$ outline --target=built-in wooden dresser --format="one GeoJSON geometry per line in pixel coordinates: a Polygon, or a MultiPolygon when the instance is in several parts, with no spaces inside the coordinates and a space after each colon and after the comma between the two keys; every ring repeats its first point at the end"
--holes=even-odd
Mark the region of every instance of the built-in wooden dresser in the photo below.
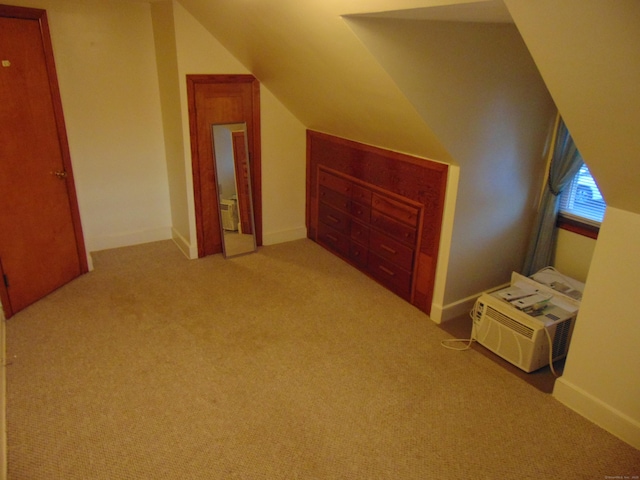
{"type": "Polygon", "coordinates": [[[317,241],[372,276],[388,288],[410,302],[416,250],[422,210],[420,205],[407,199],[384,191],[373,185],[324,167],[320,167],[318,175],[318,228],[317,241]]]}
{"type": "Polygon", "coordinates": [[[308,130],[307,141],[307,223],[308,237],[355,266],[401,297],[429,314],[431,306],[446,184],[447,165],[405,155],[308,130]]]}

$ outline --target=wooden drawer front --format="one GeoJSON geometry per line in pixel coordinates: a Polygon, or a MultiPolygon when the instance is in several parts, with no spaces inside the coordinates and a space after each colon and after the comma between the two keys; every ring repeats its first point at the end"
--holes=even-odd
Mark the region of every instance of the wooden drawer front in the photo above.
{"type": "Polygon", "coordinates": [[[370,218],[371,212],[370,207],[355,202],[351,202],[349,211],[353,217],[365,223],[370,223],[370,218]]]}
{"type": "Polygon", "coordinates": [[[350,212],[350,200],[346,197],[337,192],[326,187],[320,187],[319,196],[320,194],[320,201],[327,204],[332,206],[342,211],[346,212],[350,212]]]}
{"type": "Polygon", "coordinates": [[[371,251],[379,256],[388,260],[406,270],[412,271],[414,250],[376,231],[372,231],[370,235],[370,240],[369,247],[371,251]]]}
{"type": "Polygon", "coordinates": [[[351,242],[350,246],[349,257],[352,261],[362,269],[366,269],[367,265],[368,253],[368,249],[364,246],[361,245],[355,242],[351,242]]]}
{"type": "Polygon", "coordinates": [[[318,215],[319,223],[323,223],[345,234],[349,234],[349,227],[350,223],[348,214],[335,209],[325,204],[321,203],[319,206],[319,211],[318,215]]]}
{"type": "Polygon", "coordinates": [[[372,210],[371,215],[371,224],[383,231],[388,235],[412,247],[415,245],[417,235],[416,232],[416,228],[411,227],[386,216],[375,210],[372,210]]]}
{"type": "Polygon", "coordinates": [[[366,226],[356,221],[352,221],[350,227],[350,235],[352,240],[356,241],[367,248],[369,244],[370,229],[366,226]]]}
{"type": "Polygon", "coordinates": [[[411,289],[411,274],[394,264],[378,256],[369,251],[368,260],[368,270],[372,276],[396,293],[406,299],[410,299],[411,289]]]}
{"type": "Polygon", "coordinates": [[[387,198],[384,198],[376,194],[372,194],[372,207],[392,218],[414,227],[418,226],[419,209],[392,200],[387,198]]]}
{"type": "Polygon", "coordinates": [[[351,196],[352,183],[345,179],[338,177],[320,169],[318,179],[320,186],[325,186],[347,197],[351,196]]]}
{"type": "Polygon", "coordinates": [[[372,192],[365,188],[355,184],[352,184],[351,189],[351,199],[354,201],[367,206],[371,206],[372,192]]]}
{"type": "Polygon", "coordinates": [[[344,257],[349,256],[349,248],[350,242],[348,236],[338,231],[333,229],[322,223],[318,223],[318,232],[317,239],[319,243],[326,246],[335,251],[344,257]]]}

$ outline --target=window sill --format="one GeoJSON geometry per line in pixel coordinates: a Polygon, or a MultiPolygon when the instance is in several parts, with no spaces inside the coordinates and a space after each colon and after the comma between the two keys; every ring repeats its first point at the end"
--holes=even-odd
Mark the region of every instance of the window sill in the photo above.
{"type": "Polygon", "coordinates": [[[582,222],[576,219],[569,218],[559,215],[557,219],[556,226],[565,230],[594,239],[597,239],[599,232],[599,226],[597,226],[582,222]]]}

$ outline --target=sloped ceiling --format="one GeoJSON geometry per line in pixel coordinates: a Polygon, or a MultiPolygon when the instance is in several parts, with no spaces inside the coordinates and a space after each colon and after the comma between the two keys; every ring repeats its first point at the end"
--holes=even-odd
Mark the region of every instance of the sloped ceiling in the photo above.
{"type": "Polygon", "coordinates": [[[422,0],[381,0],[373,1],[351,0],[180,0],[181,4],[196,18],[274,94],[306,127],[360,141],[449,163],[455,161],[397,86],[355,35],[341,16],[348,13],[422,7],[435,2],[422,0]]]}
{"type": "Polygon", "coordinates": [[[605,0],[504,0],[540,72],[580,151],[598,183],[607,205],[640,214],[640,98],[640,0],[617,0],[613,2],[605,0]]]}
{"type": "Polygon", "coordinates": [[[637,53],[640,37],[640,1],[620,0],[612,4],[609,0],[516,0],[490,1],[411,0],[178,0],[196,18],[242,63],[308,128],[449,163],[457,163],[448,148],[413,107],[399,87],[382,68],[349,27],[343,16],[357,14],[374,14],[430,20],[509,22],[511,18],[522,36],[554,100],[574,137],[575,141],[597,180],[609,205],[640,214],[640,169],[639,165],[640,137],[635,131],[640,123],[640,57],[637,53]]]}

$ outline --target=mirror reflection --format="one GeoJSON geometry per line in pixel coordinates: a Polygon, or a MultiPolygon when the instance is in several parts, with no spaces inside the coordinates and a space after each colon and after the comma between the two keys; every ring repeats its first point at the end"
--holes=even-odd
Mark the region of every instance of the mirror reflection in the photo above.
{"type": "Polygon", "coordinates": [[[214,151],[214,157],[218,186],[219,199],[218,203],[222,236],[223,252],[226,258],[253,252],[257,249],[256,245],[250,173],[246,123],[233,123],[212,125],[212,135],[214,151]]]}

